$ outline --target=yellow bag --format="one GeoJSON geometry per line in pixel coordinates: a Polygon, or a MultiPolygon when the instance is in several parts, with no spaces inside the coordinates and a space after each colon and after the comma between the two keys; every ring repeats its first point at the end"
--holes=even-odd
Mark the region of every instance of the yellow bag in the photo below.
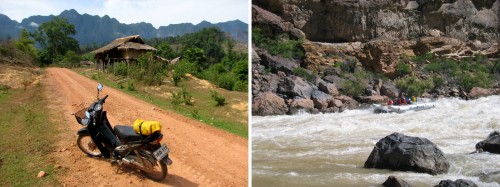
{"type": "Polygon", "coordinates": [[[161,127],[160,122],[156,121],[146,121],[142,119],[137,119],[134,123],[133,127],[134,131],[138,134],[146,135],[150,135],[154,133],[154,132],[161,131],[161,127]]]}

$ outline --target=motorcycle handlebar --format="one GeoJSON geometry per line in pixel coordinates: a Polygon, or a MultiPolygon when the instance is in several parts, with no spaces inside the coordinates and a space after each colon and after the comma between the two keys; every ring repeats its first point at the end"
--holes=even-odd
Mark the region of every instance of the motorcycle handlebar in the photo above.
{"type": "Polygon", "coordinates": [[[102,103],[100,104],[105,103],[105,101],[108,96],[109,95],[106,95],[98,101],[100,102],[98,103],[102,103]]]}

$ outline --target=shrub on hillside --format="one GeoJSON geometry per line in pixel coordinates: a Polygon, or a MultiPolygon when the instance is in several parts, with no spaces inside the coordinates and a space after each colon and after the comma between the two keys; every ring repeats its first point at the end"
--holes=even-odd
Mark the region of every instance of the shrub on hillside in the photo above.
{"type": "Polygon", "coordinates": [[[401,62],[396,65],[396,70],[395,72],[397,76],[402,77],[406,75],[410,75],[408,74],[412,73],[412,70],[410,66],[411,65],[408,65],[402,62],[401,62]]]}
{"type": "Polygon", "coordinates": [[[307,70],[301,67],[296,67],[298,68],[293,69],[294,74],[297,76],[301,77],[310,82],[315,82],[316,78],[316,76],[311,73],[307,70]]]}
{"type": "Polygon", "coordinates": [[[428,79],[424,80],[420,80],[413,76],[411,76],[406,78],[400,79],[396,81],[396,87],[402,91],[406,93],[406,96],[414,96],[418,97],[422,95],[426,90],[431,90],[434,86],[432,80],[428,79]]]}
{"type": "Polygon", "coordinates": [[[114,64],[113,73],[114,75],[119,76],[126,76],[128,73],[128,67],[127,63],[123,62],[117,62],[114,64]]]}
{"type": "Polygon", "coordinates": [[[223,106],[225,103],[225,97],[220,94],[214,90],[211,90],[211,96],[214,100],[215,102],[216,100],[216,106],[223,106]]]}
{"type": "Polygon", "coordinates": [[[364,88],[360,81],[347,80],[347,81],[342,84],[342,93],[345,95],[352,97],[360,96],[363,95],[364,91],[364,88]]]}
{"type": "Polygon", "coordinates": [[[259,27],[253,27],[252,32],[252,40],[257,46],[267,50],[274,55],[279,55],[286,58],[302,59],[304,56],[304,52],[302,48],[303,39],[293,39],[287,34],[280,34],[276,36],[272,36],[272,37],[264,35],[259,27]]]}
{"type": "Polygon", "coordinates": [[[459,85],[467,91],[469,91],[474,87],[490,88],[492,86],[492,82],[489,74],[484,72],[480,72],[474,73],[466,72],[459,76],[459,85]]]}

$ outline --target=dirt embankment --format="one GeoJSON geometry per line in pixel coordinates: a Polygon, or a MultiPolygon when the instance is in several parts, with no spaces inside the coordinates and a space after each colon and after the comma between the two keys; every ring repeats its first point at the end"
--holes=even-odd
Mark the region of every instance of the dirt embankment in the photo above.
{"type": "Polygon", "coordinates": [[[48,68],[42,81],[50,104],[49,108],[59,114],[65,123],[59,126],[65,131],[58,135],[60,142],[55,142],[58,148],[54,153],[56,164],[62,166],[61,170],[65,172],[58,178],[61,184],[67,186],[126,186],[130,185],[151,186],[246,186],[248,182],[248,140],[222,131],[168,111],[160,110],[150,104],[108,87],[104,87],[101,97],[108,93],[109,97],[104,107],[112,125],[120,124],[131,125],[136,118],[140,118],[160,121],[162,125],[162,131],[165,136],[163,140],[171,149],[170,156],[175,163],[169,167],[169,174],[164,181],[156,182],[145,178],[133,171],[123,170],[116,172],[117,168],[103,159],[88,158],[79,150],[75,144],[77,138],[76,133],[81,126],[77,124],[71,114],[80,109],[95,99],[97,82],[89,79],[67,69],[59,68],[48,68]]]}

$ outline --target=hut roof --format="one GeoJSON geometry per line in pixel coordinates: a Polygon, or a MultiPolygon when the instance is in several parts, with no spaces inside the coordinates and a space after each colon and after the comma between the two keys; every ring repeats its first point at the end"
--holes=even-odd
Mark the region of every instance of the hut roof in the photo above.
{"type": "Polygon", "coordinates": [[[115,39],[115,40],[108,44],[102,47],[91,52],[92,53],[96,54],[100,53],[104,53],[111,50],[116,48],[119,50],[127,50],[131,49],[138,50],[143,50],[156,51],[156,49],[144,43],[145,42],[141,39],[139,35],[132,35],[134,36],[129,36],[115,39]]]}

